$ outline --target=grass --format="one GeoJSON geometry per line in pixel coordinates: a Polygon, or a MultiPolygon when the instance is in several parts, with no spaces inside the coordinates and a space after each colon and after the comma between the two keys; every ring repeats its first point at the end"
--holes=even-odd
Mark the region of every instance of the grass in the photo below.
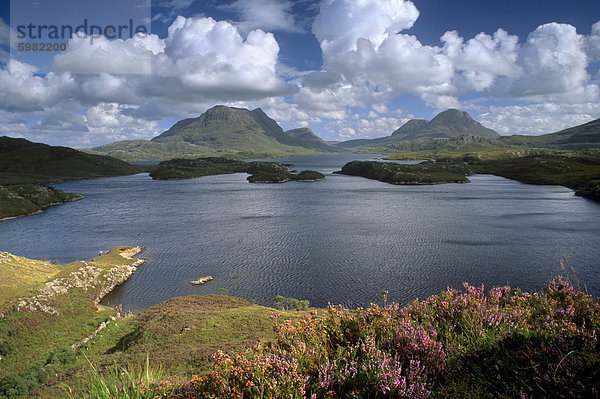
{"type": "Polygon", "coordinates": [[[4,186],[0,185],[0,219],[25,215],[38,212],[49,206],[84,198],[77,194],[65,192],[51,187],[47,187],[34,184],[20,184],[18,185],[8,185],[4,186]]]}
{"type": "Polygon", "coordinates": [[[59,265],[46,261],[35,260],[17,256],[4,252],[0,252],[0,310],[9,300],[23,296],[38,287],[43,283],[51,279],[59,273],[63,267],[59,265]]]}
{"type": "MultiPolygon", "coordinates": [[[[41,296],[40,284],[34,282],[25,297],[29,305],[23,306],[20,302],[21,289],[13,290],[7,280],[0,281],[0,292],[13,292],[5,297],[1,310],[0,327],[0,347],[4,347],[0,364],[0,397],[27,393],[44,384],[57,380],[59,376],[81,362],[77,351],[70,347],[94,332],[102,322],[110,322],[117,312],[111,309],[98,310],[94,300],[106,287],[108,274],[116,272],[117,268],[132,264],[136,260],[123,258],[120,253],[129,247],[115,247],[109,254],[103,255],[91,262],[74,262],[54,270],[55,274],[49,278],[54,282],[62,281],[61,285],[67,287],[66,293],[61,291],[52,296],[41,296]],[[85,274],[91,267],[98,271],[98,275],[85,274]],[[76,281],[86,282],[78,285],[76,281]]],[[[20,258],[10,264],[13,266],[11,273],[25,274],[36,262],[20,258]]],[[[41,282],[42,278],[38,273],[31,273],[30,280],[41,282]]]]}
{"type": "MultiPolygon", "coordinates": [[[[147,352],[146,357],[146,362],[143,368],[138,366],[130,366],[123,368],[113,368],[104,373],[100,373],[93,363],[87,359],[90,367],[90,376],[88,377],[87,396],[98,399],[108,398],[125,399],[152,399],[156,396],[147,388],[156,384],[165,379],[165,371],[160,367],[154,368],[150,366],[149,355],[147,352]]],[[[73,391],[66,388],[72,398],[75,398],[73,391]]]]}
{"type": "MultiPolygon", "coordinates": [[[[402,308],[383,299],[384,306],[373,305],[365,309],[348,309],[338,306],[326,310],[304,309],[304,302],[298,301],[300,311],[276,311],[239,298],[217,295],[178,297],[156,305],[136,316],[115,319],[116,311],[109,308],[98,311],[92,300],[105,281],[101,274],[90,289],[72,288],[67,293],[55,295],[49,304],[60,310],[58,314],[15,308],[13,299],[3,306],[0,326],[0,398],[24,395],[33,398],[79,397],[108,398],[136,398],[173,397],[181,398],[296,397],[442,398],[451,397],[491,398],[532,397],[593,397],[600,387],[600,348],[597,337],[600,332],[600,303],[561,278],[554,279],[542,293],[527,293],[508,287],[494,288],[488,292],[465,284],[462,290],[452,289],[402,308]],[[109,323],[100,333],[75,350],[72,345],[93,333],[103,321],[109,323]]],[[[125,247],[118,247],[91,262],[74,262],[66,266],[56,266],[50,279],[68,279],[90,264],[104,271],[135,261],[120,256],[125,247]]],[[[32,276],[32,291],[44,280],[44,267],[54,266],[22,258],[14,258],[13,276],[18,267],[32,276]]],[[[0,283],[0,292],[8,285],[4,279],[0,283]]]]}
{"type": "MultiPolygon", "coordinates": [[[[0,398],[24,395],[34,398],[81,397],[93,384],[99,390],[93,395],[103,392],[109,397],[145,397],[139,396],[114,396],[116,391],[106,394],[106,388],[141,380],[147,371],[156,380],[158,375],[188,377],[195,373],[208,370],[211,364],[211,355],[219,349],[235,352],[254,345],[257,338],[275,339],[270,315],[276,311],[235,297],[216,295],[174,298],[151,308],[139,315],[120,319],[115,309],[95,306],[94,299],[107,283],[106,274],[120,265],[130,264],[136,260],[123,258],[120,253],[130,247],[116,247],[109,252],[89,262],[73,262],[65,266],[4,254],[0,254],[0,291],[2,298],[0,325],[0,398]],[[56,314],[34,309],[17,308],[18,298],[32,298],[38,295],[43,284],[48,281],[67,280],[89,267],[99,268],[100,274],[86,287],[70,287],[66,293],[58,293],[42,303],[57,310],[56,314]],[[73,349],[72,345],[93,334],[103,322],[107,326],[85,344],[73,349]],[[21,285],[13,284],[20,279],[21,285]]],[[[308,311],[280,312],[291,320],[297,320],[306,315],[308,311]]],[[[125,395],[133,393],[130,388],[125,395]]]]}
{"type": "MultiPolygon", "coordinates": [[[[547,285],[543,292],[529,293],[506,286],[489,290],[464,284],[462,290],[452,289],[402,308],[396,303],[352,309],[332,305],[325,311],[313,311],[296,321],[275,318],[275,338],[258,342],[250,349],[239,352],[217,351],[212,357],[212,368],[192,378],[171,378],[149,385],[141,394],[177,398],[237,398],[242,397],[291,398],[515,398],[597,397],[600,386],[600,347],[597,342],[600,329],[600,302],[576,289],[565,279],[557,277],[547,285]]],[[[138,386],[129,389],[136,396],[138,386]]],[[[98,386],[92,386],[90,392],[95,392],[98,386]]]]}

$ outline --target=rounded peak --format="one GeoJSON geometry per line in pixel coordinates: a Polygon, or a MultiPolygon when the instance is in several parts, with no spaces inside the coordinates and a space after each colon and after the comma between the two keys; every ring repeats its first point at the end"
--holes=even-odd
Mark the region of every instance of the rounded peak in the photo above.
{"type": "Polygon", "coordinates": [[[435,119],[439,117],[455,117],[461,118],[472,119],[470,115],[466,112],[455,109],[449,109],[447,110],[442,112],[437,115],[434,119],[435,119]]]}

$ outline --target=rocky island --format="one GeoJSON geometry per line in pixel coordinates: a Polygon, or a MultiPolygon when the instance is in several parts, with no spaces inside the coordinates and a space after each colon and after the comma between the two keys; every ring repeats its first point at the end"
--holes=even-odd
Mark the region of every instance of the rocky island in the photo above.
{"type": "Polygon", "coordinates": [[[407,185],[420,184],[460,183],[469,182],[467,176],[474,174],[491,174],[529,184],[546,185],[560,185],[572,189],[576,195],[600,201],[600,157],[597,150],[578,151],[529,150],[525,152],[495,154],[482,152],[476,154],[470,153],[452,157],[443,157],[413,165],[406,165],[389,162],[367,161],[353,161],[348,163],[337,173],[363,177],[393,184],[407,185]]]}
{"type": "Polygon", "coordinates": [[[322,180],[326,177],[319,172],[313,171],[304,171],[297,174],[292,173],[288,170],[291,165],[282,164],[277,162],[257,161],[248,162],[230,159],[222,157],[203,157],[205,158],[187,159],[176,159],[161,162],[150,174],[153,179],[158,180],[185,179],[221,174],[244,173],[250,174],[248,181],[254,183],[281,183],[293,180],[300,181],[313,181],[322,180]]]}
{"type": "Polygon", "coordinates": [[[408,165],[391,162],[365,161],[353,161],[344,165],[341,171],[335,173],[355,176],[359,176],[393,184],[406,185],[436,184],[449,183],[464,183],[469,182],[466,176],[469,172],[468,167],[452,162],[440,162],[426,161],[419,164],[408,165]]]}

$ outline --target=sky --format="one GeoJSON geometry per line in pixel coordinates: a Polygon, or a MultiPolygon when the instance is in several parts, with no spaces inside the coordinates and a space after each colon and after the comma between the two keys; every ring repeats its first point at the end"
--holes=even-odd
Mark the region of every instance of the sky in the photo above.
{"type": "Polygon", "coordinates": [[[3,0],[0,4],[0,134],[34,141],[84,148],[128,139],[150,139],[166,130],[179,119],[195,117],[217,104],[254,109],[260,107],[284,128],[309,127],[323,139],[335,141],[386,136],[412,118],[430,119],[450,107],[468,112],[476,120],[502,134],[542,135],[600,118],[600,0],[515,0],[493,1],[439,0],[138,0],[3,0]],[[75,27],[85,20],[102,31],[100,37],[89,31],[52,37],[50,28],[35,31],[41,26],[75,27]],[[51,51],[33,51],[33,43],[52,44],[51,51]],[[125,26],[125,34],[115,35],[111,27],[125,26]],[[128,29],[142,33],[129,36],[128,29]]]}

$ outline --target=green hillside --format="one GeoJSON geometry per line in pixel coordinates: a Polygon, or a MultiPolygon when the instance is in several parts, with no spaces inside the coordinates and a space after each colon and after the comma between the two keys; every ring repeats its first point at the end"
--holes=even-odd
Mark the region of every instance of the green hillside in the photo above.
{"type": "Polygon", "coordinates": [[[289,143],[297,143],[294,145],[299,145],[306,148],[312,149],[316,151],[323,152],[334,152],[339,150],[326,142],[322,139],[313,133],[313,131],[309,128],[298,128],[296,129],[289,130],[284,133],[289,137],[289,143]]]}
{"type": "MultiPolygon", "coordinates": [[[[252,346],[258,338],[272,340],[276,338],[271,317],[275,309],[258,306],[246,300],[233,297],[213,295],[174,298],[154,306],[135,317],[98,304],[101,297],[128,278],[140,267],[149,267],[134,257],[142,248],[119,246],[93,260],[73,262],[65,266],[0,252],[0,388],[0,398],[28,397],[33,398],[99,398],[94,394],[85,393],[98,375],[106,376],[119,367],[125,367],[132,378],[142,381],[142,377],[154,378],[166,375],[190,376],[194,373],[208,371],[212,362],[211,355],[218,350],[239,351],[252,346]],[[141,372],[148,358],[152,371],[147,374],[141,372]]],[[[283,319],[297,320],[309,314],[307,310],[294,311],[279,311],[283,319]]],[[[119,399],[132,396],[110,395],[119,399]]],[[[119,371],[116,378],[128,376],[119,371]]]]}
{"type": "Polygon", "coordinates": [[[223,106],[215,106],[197,118],[181,120],[168,130],[150,141],[159,143],[174,142],[184,142],[207,147],[213,150],[228,152],[242,151],[246,152],[284,154],[307,154],[314,153],[315,144],[319,142],[321,151],[329,151],[333,150],[329,145],[321,141],[315,136],[307,133],[299,134],[295,132],[291,135],[286,133],[275,121],[267,116],[260,108],[250,111],[246,109],[223,106]]]}
{"type": "Polygon", "coordinates": [[[218,105],[208,110],[197,118],[190,118],[179,121],[162,134],[150,140],[130,140],[117,142],[84,150],[89,153],[109,155],[126,161],[167,160],[177,158],[189,158],[215,156],[226,156],[230,158],[243,159],[290,156],[295,155],[309,155],[326,152],[336,152],[340,150],[322,140],[307,128],[303,128],[284,131],[277,122],[269,117],[259,108],[252,111],[245,109],[218,105]]]}
{"type": "Polygon", "coordinates": [[[89,149],[81,150],[87,153],[94,154],[100,154],[109,156],[130,162],[142,161],[171,159],[174,155],[179,158],[185,158],[219,154],[217,152],[206,146],[197,145],[185,142],[173,142],[163,143],[144,140],[126,140],[124,141],[119,141],[96,147],[89,149]]]}
{"type": "Polygon", "coordinates": [[[13,138],[0,136],[0,219],[15,217],[39,212],[46,207],[82,198],[79,194],[67,193],[57,189],[40,185],[41,184],[56,183],[61,181],[134,174],[142,172],[142,168],[108,156],[88,154],[68,147],[59,147],[38,143],[34,143],[22,138],[13,138]]]}
{"type": "Polygon", "coordinates": [[[63,180],[84,179],[133,174],[142,172],[139,167],[108,156],[88,154],[68,147],[52,146],[40,143],[34,143],[22,138],[5,137],[0,137],[0,184],[37,183],[43,183],[58,182],[63,180]]]}
{"type": "Polygon", "coordinates": [[[508,286],[487,289],[466,284],[404,306],[387,302],[387,290],[368,307],[353,309],[333,305],[326,309],[274,310],[234,297],[214,295],[177,297],[156,305],[135,316],[98,304],[101,297],[131,276],[138,267],[152,267],[133,257],[142,249],[120,246],[95,259],[61,266],[0,252],[0,312],[0,398],[28,397],[33,398],[279,398],[517,398],[597,397],[600,378],[600,303],[566,278],[556,277],[542,291],[530,293],[508,286]],[[15,275],[23,280],[22,286],[15,286],[15,275]]]}
{"type": "Polygon", "coordinates": [[[574,149],[572,150],[591,148],[600,148],[600,118],[590,122],[560,131],[559,132],[536,136],[515,135],[502,137],[501,142],[514,145],[522,145],[532,147],[563,149],[574,149]]]}

